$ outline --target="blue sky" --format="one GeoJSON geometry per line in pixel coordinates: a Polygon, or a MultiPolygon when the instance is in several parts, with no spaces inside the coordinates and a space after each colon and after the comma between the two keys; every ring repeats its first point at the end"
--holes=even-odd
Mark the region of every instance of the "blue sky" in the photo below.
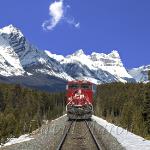
{"type": "Polygon", "coordinates": [[[30,42],[40,49],[44,50],[45,49],[49,50],[53,53],[61,54],[65,55],[73,53],[76,50],[81,48],[84,49],[85,53],[89,54],[93,51],[107,53],[111,52],[114,49],[118,50],[121,56],[122,60],[124,64],[127,68],[137,67],[143,65],[150,64],[150,0],[81,0],[55,0],[33,0],[1,0],[0,5],[0,28],[8,25],[12,24],[20,29],[24,34],[30,42]],[[54,3],[54,2],[60,5],[52,5],[55,7],[48,7],[54,3]]]}

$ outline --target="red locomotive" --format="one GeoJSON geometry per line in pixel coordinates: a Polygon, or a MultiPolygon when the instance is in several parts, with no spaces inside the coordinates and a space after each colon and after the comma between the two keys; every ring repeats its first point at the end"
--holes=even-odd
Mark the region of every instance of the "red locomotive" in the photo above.
{"type": "Polygon", "coordinates": [[[87,81],[69,81],[67,85],[67,103],[66,107],[67,115],[69,119],[90,119],[93,113],[93,84],[91,82],[87,81]]]}

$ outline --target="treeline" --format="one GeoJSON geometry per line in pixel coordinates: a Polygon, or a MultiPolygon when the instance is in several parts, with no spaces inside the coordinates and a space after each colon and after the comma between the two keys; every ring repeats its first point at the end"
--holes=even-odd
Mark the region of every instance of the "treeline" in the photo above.
{"type": "Polygon", "coordinates": [[[125,128],[134,133],[144,137],[148,139],[150,139],[150,83],[145,84],[139,83],[140,84],[126,83],[127,84],[121,83],[113,83],[109,84],[103,84],[98,86],[97,89],[96,97],[95,102],[95,114],[117,125],[125,128]]]}
{"type": "Polygon", "coordinates": [[[32,131],[41,126],[43,120],[50,120],[55,118],[63,114],[64,106],[64,93],[49,93],[37,91],[31,89],[25,88],[20,87],[20,85],[16,85],[0,84],[0,143],[4,143],[6,142],[8,138],[14,137],[18,137],[19,135],[32,132],[32,131]]]}
{"type": "MultiPolygon", "coordinates": [[[[20,87],[20,85],[16,85],[0,84],[0,143],[6,143],[7,139],[13,137],[17,137],[21,135],[26,133],[30,133],[37,128],[41,126],[43,120],[50,120],[62,115],[65,110],[65,93],[49,93],[37,91],[31,89],[20,87]]],[[[110,84],[104,84],[97,86],[97,91],[95,97],[95,101],[94,105],[95,115],[99,116],[117,125],[128,129],[128,130],[146,138],[150,139],[150,83],[145,84],[139,83],[140,84],[126,83],[127,84],[121,83],[112,83],[110,84]]]]}

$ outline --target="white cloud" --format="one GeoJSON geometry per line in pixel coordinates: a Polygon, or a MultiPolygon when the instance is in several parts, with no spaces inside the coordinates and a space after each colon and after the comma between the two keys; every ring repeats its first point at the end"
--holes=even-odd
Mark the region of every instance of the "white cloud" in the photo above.
{"type": "Polygon", "coordinates": [[[72,19],[64,17],[66,18],[64,18],[68,24],[72,25],[76,28],[79,28],[80,27],[80,23],[75,21],[75,19],[73,17],[72,19]]]}
{"type": "Polygon", "coordinates": [[[79,22],[75,24],[75,27],[78,28],[80,27],[80,23],[79,22]]]}
{"type": "Polygon", "coordinates": [[[44,30],[50,30],[54,28],[60,21],[62,18],[64,13],[63,8],[63,0],[59,1],[56,1],[49,6],[49,15],[51,16],[50,20],[47,20],[43,22],[42,26],[44,30]]]}
{"type": "Polygon", "coordinates": [[[43,29],[46,30],[51,30],[62,20],[66,21],[68,24],[72,25],[77,28],[81,27],[80,26],[80,23],[75,21],[74,17],[73,19],[71,19],[69,18],[64,16],[66,8],[70,8],[70,7],[68,4],[65,8],[64,5],[64,0],[58,0],[60,1],[56,1],[50,4],[49,8],[49,12],[50,18],[49,20],[45,20],[42,25],[43,29]]]}

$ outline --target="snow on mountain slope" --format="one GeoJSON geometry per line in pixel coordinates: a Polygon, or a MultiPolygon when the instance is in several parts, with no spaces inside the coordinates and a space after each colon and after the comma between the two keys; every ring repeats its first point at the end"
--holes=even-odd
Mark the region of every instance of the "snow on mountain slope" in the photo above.
{"type": "Polygon", "coordinates": [[[150,150],[150,141],[143,138],[128,131],[122,128],[110,123],[105,120],[103,120],[103,119],[96,116],[92,116],[92,119],[96,121],[99,125],[103,126],[110,134],[114,136],[123,147],[127,150],[150,150]]]}
{"type": "Polygon", "coordinates": [[[150,69],[150,65],[146,65],[148,66],[142,66],[138,68],[134,68],[128,71],[129,74],[138,82],[148,82],[148,72],[150,69]]]}
{"type": "Polygon", "coordinates": [[[127,72],[125,68],[124,68],[119,55],[117,51],[113,51],[109,54],[108,55],[101,53],[96,53],[94,52],[90,55],[86,55],[82,49],[81,49],[70,55],[69,55],[65,57],[61,55],[59,55],[53,54],[47,51],[45,51],[49,57],[53,58],[58,61],[62,64],[65,71],[68,74],[72,77],[76,79],[85,79],[93,82],[97,84],[101,83],[112,82],[120,81],[123,82],[127,82],[127,80],[131,80],[133,79],[127,72]]]}
{"type": "Polygon", "coordinates": [[[0,29],[0,69],[1,67],[0,72],[0,74],[5,76],[18,75],[23,75],[25,71],[24,70],[21,64],[18,56],[14,51],[12,47],[10,45],[8,40],[6,40],[5,33],[7,31],[6,28],[2,28],[4,29],[0,29]]]}
{"type": "Polygon", "coordinates": [[[115,50],[113,50],[110,54],[106,55],[107,54],[103,54],[95,53],[95,52],[91,54],[91,60],[95,61],[94,62],[93,66],[96,68],[99,68],[109,72],[114,75],[118,76],[119,77],[126,77],[131,78],[131,77],[127,72],[125,68],[124,68],[119,55],[117,51],[115,50]]]}
{"type": "Polygon", "coordinates": [[[65,73],[60,64],[60,63],[52,58],[51,58],[43,51],[39,50],[29,43],[19,29],[18,29],[12,25],[8,25],[10,26],[5,27],[0,30],[0,53],[4,59],[3,61],[1,58],[1,60],[3,63],[1,66],[4,66],[4,61],[8,62],[7,64],[5,63],[5,68],[8,68],[4,73],[4,71],[2,72],[1,70],[0,74],[5,76],[22,75],[26,72],[26,75],[36,74],[39,73],[46,74],[57,77],[67,80],[72,80],[72,78],[65,73]],[[8,64],[11,64],[9,65],[13,67],[12,68],[8,67],[8,64]]]}
{"type": "MultiPolygon", "coordinates": [[[[29,65],[35,63],[42,62],[40,63],[45,63],[45,62],[44,58],[47,57],[44,52],[37,50],[34,46],[29,43],[23,35],[20,30],[15,27],[11,25],[8,26],[1,29],[1,31],[3,39],[2,43],[6,42],[5,43],[7,42],[9,47],[11,48],[11,52],[9,53],[12,53],[19,58],[21,65],[24,66],[29,65]]],[[[8,54],[7,52],[6,55],[8,54]]]]}
{"type": "Polygon", "coordinates": [[[97,53],[93,52],[90,56],[85,54],[82,49],[77,51],[74,53],[65,57],[61,55],[52,54],[48,51],[43,51],[39,50],[28,42],[25,37],[20,30],[13,26],[14,25],[10,25],[1,29],[0,30],[0,69],[0,75],[7,76],[17,76],[32,75],[37,75],[41,74],[53,76],[66,80],[81,79],[85,79],[93,82],[97,84],[113,82],[117,82],[119,81],[124,82],[133,81],[133,79],[127,72],[122,63],[119,55],[117,51],[113,51],[109,54],[97,53]]]}
{"type": "Polygon", "coordinates": [[[66,58],[62,55],[52,54],[50,51],[46,50],[45,49],[45,53],[50,57],[60,62],[64,59],[66,58]]]}

